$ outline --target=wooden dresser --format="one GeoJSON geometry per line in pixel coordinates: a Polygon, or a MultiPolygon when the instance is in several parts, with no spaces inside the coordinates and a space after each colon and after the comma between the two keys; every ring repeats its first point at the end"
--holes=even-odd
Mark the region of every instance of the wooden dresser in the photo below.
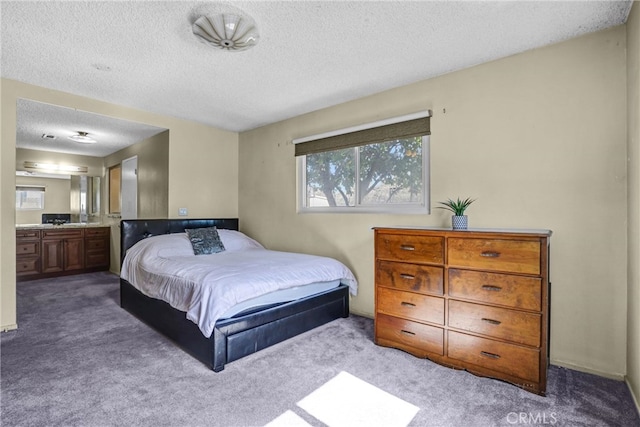
{"type": "Polygon", "coordinates": [[[110,266],[110,227],[65,227],[49,228],[16,228],[16,274],[19,281],[104,270],[108,270],[110,266]]]}
{"type": "Polygon", "coordinates": [[[548,265],[550,230],[476,230],[454,231],[450,229],[420,228],[375,228],[375,342],[380,345],[397,348],[451,367],[467,370],[475,374],[504,380],[540,395],[545,395],[548,359],[549,306],[549,286],[548,265]]]}

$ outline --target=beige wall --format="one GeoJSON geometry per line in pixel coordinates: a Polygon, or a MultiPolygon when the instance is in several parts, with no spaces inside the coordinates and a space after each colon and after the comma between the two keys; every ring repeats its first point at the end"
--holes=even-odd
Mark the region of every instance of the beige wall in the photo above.
{"type": "MultiPolygon", "coordinates": [[[[138,157],[137,179],[138,185],[138,218],[167,218],[169,213],[168,209],[169,183],[169,132],[166,131],[117,152],[104,158],[105,170],[120,163],[124,160],[134,156],[138,157]]],[[[105,181],[109,179],[105,171],[105,181]]]]}
{"type": "Polygon", "coordinates": [[[626,371],[627,250],[626,245],[626,103],[625,26],[620,27],[431,79],[240,134],[240,222],[244,230],[271,248],[332,255],[349,265],[360,281],[359,293],[351,305],[353,312],[372,317],[374,300],[373,275],[373,226],[418,225],[449,226],[449,218],[444,211],[434,210],[433,215],[296,214],[296,166],[291,139],[426,109],[433,110],[431,144],[431,203],[455,196],[478,198],[468,211],[471,227],[550,228],[554,233],[551,242],[552,311],[551,316],[551,355],[552,363],[622,378],[626,371]]]}
{"type": "Polygon", "coordinates": [[[40,224],[41,222],[43,213],[70,213],[70,179],[65,179],[16,176],[16,184],[21,185],[40,186],[45,187],[44,209],[38,210],[16,210],[16,224],[40,224]]]}
{"type": "Polygon", "coordinates": [[[188,208],[190,217],[236,217],[238,213],[238,134],[225,131],[201,124],[146,112],[6,79],[2,79],[0,88],[1,102],[0,181],[0,267],[0,329],[16,328],[15,233],[15,213],[16,111],[16,100],[22,98],[34,100],[127,120],[135,121],[169,130],[169,160],[167,173],[170,178],[168,194],[168,216],[176,217],[180,206],[188,208]],[[194,192],[194,183],[197,183],[197,191],[194,192]]]}
{"type": "Polygon", "coordinates": [[[627,63],[628,143],[628,253],[627,318],[627,381],[639,408],[640,396],[640,3],[634,2],[627,24],[627,63]]]}
{"type": "MultiPolygon", "coordinates": [[[[168,200],[169,192],[169,131],[166,131],[110,155],[104,158],[105,172],[105,182],[108,182],[108,169],[119,164],[126,159],[137,156],[138,160],[137,170],[138,196],[138,218],[167,218],[169,214],[168,200]]],[[[119,273],[120,255],[120,239],[119,218],[106,217],[105,222],[112,225],[111,260],[111,271],[119,273]]],[[[108,185],[107,183],[103,206],[108,210],[108,185]]]]}

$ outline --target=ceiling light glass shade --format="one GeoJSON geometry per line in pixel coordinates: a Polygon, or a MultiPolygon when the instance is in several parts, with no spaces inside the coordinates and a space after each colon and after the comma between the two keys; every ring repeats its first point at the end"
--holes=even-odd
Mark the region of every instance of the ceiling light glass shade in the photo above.
{"type": "Polygon", "coordinates": [[[240,51],[248,49],[256,45],[259,39],[259,33],[254,23],[250,18],[232,14],[219,14],[214,16],[202,16],[195,21],[192,27],[193,33],[203,41],[210,45],[220,49],[232,51],[240,51]]]}
{"type": "Polygon", "coordinates": [[[68,138],[77,142],[91,144],[98,142],[94,139],[90,137],[89,137],[87,132],[83,132],[79,131],[76,135],[69,136],[68,138]]]}

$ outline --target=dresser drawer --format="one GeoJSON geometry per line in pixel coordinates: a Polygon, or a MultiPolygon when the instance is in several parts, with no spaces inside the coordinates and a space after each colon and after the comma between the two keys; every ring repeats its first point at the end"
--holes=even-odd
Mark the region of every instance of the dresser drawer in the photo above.
{"type": "Polygon", "coordinates": [[[378,233],[376,240],[376,257],[380,259],[399,261],[430,263],[437,263],[442,264],[444,261],[444,237],[423,236],[404,234],[392,234],[378,233]]]}
{"type": "Polygon", "coordinates": [[[539,350],[530,349],[516,345],[499,342],[489,339],[472,336],[448,330],[448,357],[478,366],[505,373],[532,382],[537,382],[541,379],[539,373],[540,367],[539,359],[540,355],[539,350]]]}
{"type": "Polygon", "coordinates": [[[444,331],[440,328],[382,314],[376,315],[376,338],[399,344],[439,355],[444,355],[444,331]]]}
{"type": "Polygon", "coordinates": [[[443,267],[436,267],[424,265],[385,261],[378,261],[376,271],[376,285],[421,293],[428,293],[442,295],[443,291],[444,271],[443,267]]]}
{"type": "Polygon", "coordinates": [[[20,241],[16,243],[16,253],[18,257],[23,256],[35,255],[39,255],[40,251],[40,241],[20,241]]]}
{"type": "Polygon", "coordinates": [[[394,290],[382,287],[377,288],[377,311],[390,315],[414,320],[434,323],[444,325],[444,299],[436,297],[429,296],[408,292],[394,290]]]}
{"type": "Polygon", "coordinates": [[[109,236],[110,232],[110,228],[106,227],[89,227],[84,230],[85,232],[85,237],[104,237],[109,236]]]}
{"type": "Polygon", "coordinates": [[[542,278],[465,270],[453,269],[448,269],[448,294],[452,297],[505,306],[529,310],[540,311],[542,307],[542,278]]]}
{"type": "Polygon", "coordinates": [[[541,245],[539,241],[514,240],[471,238],[449,238],[448,243],[448,266],[467,267],[497,271],[533,274],[538,275],[541,271],[541,245]]]}
{"type": "Polygon", "coordinates": [[[453,328],[460,329],[534,347],[540,346],[541,326],[541,315],[502,308],[463,302],[449,299],[448,325],[453,328]]]}

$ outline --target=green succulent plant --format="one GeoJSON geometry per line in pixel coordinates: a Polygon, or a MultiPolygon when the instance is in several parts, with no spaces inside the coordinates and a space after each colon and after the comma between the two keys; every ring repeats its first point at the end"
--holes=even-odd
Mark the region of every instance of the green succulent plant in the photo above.
{"type": "Polygon", "coordinates": [[[454,215],[459,216],[463,216],[465,211],[471,203],[472,203],[477,199],[467,198],[462,201],[459,197],[455,200],[449,199],[445,202],[437,202],[444,206],[438,206],[437,208],[443,209],[451,211],[454,215]]]}

